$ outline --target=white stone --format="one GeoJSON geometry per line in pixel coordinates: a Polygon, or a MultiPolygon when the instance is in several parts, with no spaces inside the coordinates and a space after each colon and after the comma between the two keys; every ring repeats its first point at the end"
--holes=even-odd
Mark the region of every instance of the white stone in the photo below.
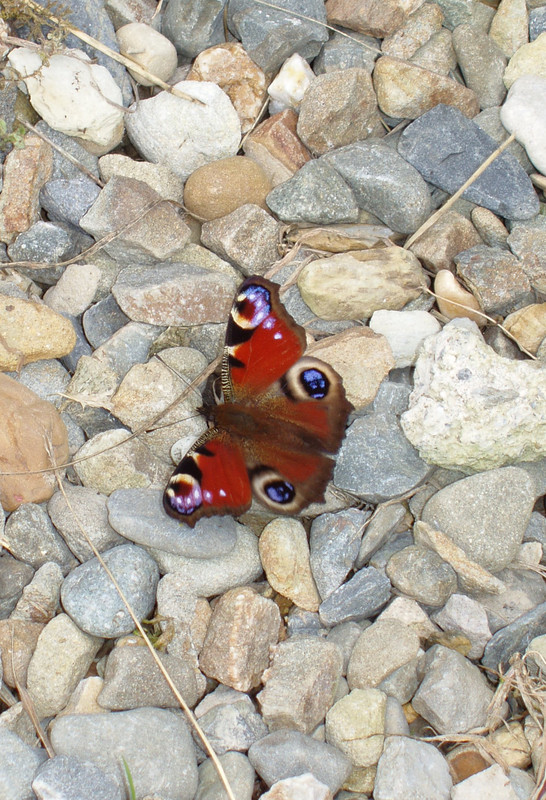
{"type": "Polygon", "coordinates": [[[73,49],[51,56],[43,63],[39,53],[22,46],[12,51],[8,58],[11,65],[25,82],[33,106],[37,112],[52,128],[68,135],[78,137],[93,143],[101,153],[106,153],[120,143],[123,133],[123,122],[122,93],[110,73],[105,67],[92,63],[83,51],[73,49]]]}
{"type": "Polygon", "coordinates": [[[298,109],[305,93],[310,84],[314,80],[315,76],[307,61],[297,53],[293,53],[284,63],[277,75],[268,88],[267,92],[271,99],[269,105],[269,111],[271,115],[289,108],[298,109]]]}
{"type": "Polygon", "coordinates": [[[327,785],[319,781],[310,773],[305,773],[300,775],[280,780],[273,784],[269,791],[261,795],[260,800],[332,800],[333,796],[327,785]]]}
{"type": "MultiPolygon", "coordinates": [[[[132,59],[149,72],[166,82],[174,73],[177,67],[177,54],[174,46],[168,38],[144,23],[134,22],[123,26],[116,31],[116,35],[120,49],[120,53],[132,59]]],[[[137,82],[144,86],[153,86],[154,82],[129,69],[130,73],[137,82]]]]}
{"type": "Polygon", "coordinates": [[[489,627],[487,615],[482,605],[468,596],[455,593],[449,599],[443,609],[433,616],[433,620],[445,631],[455,631],[466,636],[471,643],[471,648],[466,655],[471,659],[480,658],[483,654],[484,648],[492,635],[489,627]]]}
{"type": "Polygon", "coordinates": [[[60,313],[65,313],[75,316],[82,314],[93,302],[102,274],[100,269],[94,264],[70,264],[65,270],[56,285],[47,290],[43,299],[47,306],[60,313]]]}
{"type": "Polygon", "coordinates": [[[515,134],[517,140],[525,149],[529,158],[534,165],[542,174],[546,175],[546,138],[544,134],[546,127],[546,78],[535,75],[523,75],[514,82],[502,107],[500,113],[501,122],[508,131],[515,134]]]}
{"type": "Polygon", "coordinates": [[[165,91],[131,106],[126,116],[127,131],[133,145],[149,161],[166,165],[184,181],[200,166],[236,154],[239,148],[241,132],[239,117],[229,98],[216,84],[205,81],[182,81],[174,85],[175,89],[196,100],[184,99],[165,91]]]}
{"type": "Polygon", "coordinates": [[[537,461],[546,455],[546,363],[513,360],[499,356],[484,341],[475,322],[460,318],[446,325],[442,332],[424,342],[416,363],[414,385],[408,409],[400,418],[406,436],[426,462],[452,469],[458,469],[468,474],[525,461],[537,461]]]}
{"type": "Polygon", "coordinates": [[[384,335],[391,348],[395,361],[395,367],[399,368],[414,365],[419,348],[426,337],[437,333],[442,329],[439,321],[428,312],[423,310],[399,311],[382,309],[374,312],[369,323],[370,328],[375,332],[384,335]]]}
{"type": "Polygon", "coordinates": [[[510,779],[498,764],[493,765],[493,766],[479,772],[462,781],[452,788],[451,800],[518,800],[518,796],[512,786],[510,779]]]}

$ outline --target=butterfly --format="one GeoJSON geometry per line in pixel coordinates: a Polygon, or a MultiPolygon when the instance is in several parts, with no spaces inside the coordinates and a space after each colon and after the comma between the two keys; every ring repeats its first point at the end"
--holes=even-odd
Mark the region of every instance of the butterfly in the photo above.
{"type": "Polygon", "coordinates": [[[228,322],[221,371],[222,403],[200,407],[210,427],[195,443],[174,471],[164,492],[163,503],[167,513],[193,527],[201,517],[230,514],[236,517],[249,509],[253,494],[262,505],[279,514],[295,514],[311,503],[322,501],[334,467],[333,457],[339,449],[352,405],[347,401],[340,376],[332,367],[316,358],[303,356],[306,346],[305,330],[292,318],[281,303],[278,285],[260,276],[250,276],[242,283],[236,294],[228,322]]]}

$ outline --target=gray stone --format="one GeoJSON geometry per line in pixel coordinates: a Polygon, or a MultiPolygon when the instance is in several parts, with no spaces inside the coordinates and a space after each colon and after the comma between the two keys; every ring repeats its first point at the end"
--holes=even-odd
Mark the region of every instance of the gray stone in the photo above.
{"type": "Polygon", "coordinates": [[[67,313],[62,314],[71,322],[77,337],[75,346],[68,355],[61,357],[61,364],[71,373],[75,370],[79,361],[82,356],[91,356],[92,350],[83,333],[83,329],[81,325],[80,318],[67,313]]]}
{"type": "Polygon", "coordinates": [[[546,218],[540,215],[538,217],[525,223],[520,223],[512,225],[507,239],[507,243],[513,253],[518,257],[521,267],[526,275],[533,289],[540,294],[546,294],[546,218]]]}
{"type": "Polygon", "coordinates": [[[493,696],[493,692],[481,670],[456,651],[439,645],[435,645],[427,652],[424,678],[412,701],[413,708],[440,734],[464,733],[475,728],[480,728],[485,725],[487,710],[493,696]]]}
{"type": "Polygon", "coordinates": [[[421,459],[404,435],[395,417],[391,415],[371,414],[361,418],[357,418],[349,428],[338,456],[334,474],[334,483],[338,487],[354,493],[367,502],[376,504],[405,493],[424,480],[431,470],[430,466],[421,459]]]}
{"type": "MultiPolygon", "coordinates": [[[[452,194],[461,186],[497,147],[496,142],[455,107],[439,104],[409,125],[400,136],[398,150],[421,174],[426,180],[452,194]]],[[[501,153],[461,196],[508,219],[529,219],[538,213],[538,198],[529,178],[515,159],[506,153],[501,153]]]]}
{"type": "Polygon", "coordinates": [[[51,728],[52,744],[57,755],[73,756],[90,763],[102,770],[126,793],[124,769],[120,769],[120,760],[125,759],[130,769],[137,798],[155,794],[175,800],[194,800],[197,784],[197,769],[194,746],[182,713],[161,709],[141,708],[135,710],[105,714],[81,714],[60,716],[54,721],[51,728]]]}
{"type": "Polygon", "coordinates": [[[461,252],[454,257],[457,272],[475,295],[486,313],[504,316],[533,302],[534,297],[529,280],[523,269],[520,261],[512,254],[501,248],[494,248],[483,245],[478,245],[461,252]]]}
{"type": "Polygon", "coordinates": [[[293,177],[277,186],[267,195],[266,202],[270,209],[284,222],[304,222],[316,224],[328,224],[346,222],[356,222],[358,215],[358,209],[354,195],[345,180],[330,166],[321,160],[312,160],[303,165],[293,177]]]}
{"type": "Polygon", "coordinates": [[[38,766],[48,758],[44,750],[36,748],[24,743],[15,733],[0,727],[0,794],[4,800],[31,800],[33,796],[31,785],[34,775],[38,766]]]}
{"type": "Polygon", "coordinates": [[[375,615],[388,601],[391,595],[391,584],[387,577],[371,566],[357,571],[353,577],[329,595],[319,608],[319,616],[324,625],[331,626],[344,622],[364,620],[375,615]]]}
{"type": "Polygon", "coordinates": [[[162,498],[163,490],[149,489],[118,489],[107,499],[108,519],[112,528],[124,537],[140,545],[152,547],[166,552],[191,558],[211,558],[226,555],[234,548],[237,538],[237,524],[233,518],[225,517],[202,520],[192,529],[163,514],[162,498]]]}
{"type": "Polygon", "coordinates": [[[415,671],[415,661],[420,652],[420,642],[418,634],[411,628],[399,620],[391,619],[377,621],[362,632],[355,644],[349,660],[347,672],[347,680],[350,689],[357,688],[378,687],[398,670],[409,665],[415,671]]]}
{"type": "Polygon", "coordinates": [[[7,618],[11,613],[15,607],[21,595],[23,588],[30,583],[34,574],[34,569],[29,565],[17,560],[7,553],[5,553],[0,556],[0,618],[7,618]]]}
{"type": "Polygon", "coordinates": [[[525,471],[515,467],[505,467],[476,474],[446,486],[430,498],[422,511],[422,520],[442,531],[458,546],[462,548],[468,557],[486,569],[494,573],[514,563],[532,512],[535,500],[533,483],[525,471]]]}
{"type": "Polygon", "coordinates": [[[479,99],[480,109],[500,106],[506,94],[506,89],[503,79],[504,71],[508,60],[498,45],[488,34],[476,27],[469,24],[464,24],[459,26],[453,31],[452,40],[459,66],[463,74],[466,86],[474,91],[479,99]]]}
{"type": "Polygon", "coordinates": [[[546,7],[540,7],[531,9],[529,13],[529,38],[532,43],[542,32],[546,31],[546,7]]]}
{"type": "Polygon", "coordinates": [[[330,630],[327,635],[327,640],[336,644],[342,653],[343,659],[343,668],[342,673],[345,677],[350,656],[355,643],[367,623],[344,622],[337,625],[330,630]]]}
{"type": "Polygon", "coordinates": [[[397,552],[389,559],[386,569],[388,575],[394,587],[404,594],[426,605],[436,607],[442,606],[457,588],[457,576],[452,567],[448,564],[435,552],[419,545],[412,545],[397,552]]]}
{"type": "Polygon", "coordinates": [[[405,507],[401,504],[397,503],[377,508],[369,525],[367,525],[363,536],[355,566],[359,568],[368,562],[370,558],[383,544],[404,518],[406,511],[405,507]]]}
{"type": "Polygon", "coordinates": [[[318,612],[313,612],[302,609],[297,606],[293,605],[290,609],[287,620],[287,633],[289,638],[297,635],[324,636],[327,629],[321,623],[318,612]]]}
{"type": "MultiPolygon", "coordinates": [[[[134,623],[112,582],[95,557],[70,573],[63,583],[61,597],[64,608],[82,630],[94,635],[106,638],[115,638],[131,632],[134,628],[134,623]]],[[[144,550],[133,545],[121,545],[106,552],[102,557],[116,579],[138,619],[147,618],[153,609],[155,602],[155,596],[159,575],[157,564],[144,550]]]]}
{"type": "Polygon", "coordinates": [[[353,566],[358,552],[365,522],[369,518],[370,513],[354,509],[350,509],[336,514],[327,513],[315,518],[312,523],[310,537],[310,561],[313,577],[320,596],[324,600],[340,586],[353,566]]]}
{"type": "Polygon", "coordinates": [[[543,602],[520,617],[510,624],[496,632],[486,645],[482,662],[483,666],[496,673],[500,665],[506,669],[510,658],[515,652],[524,653],[531,640],[536,636],[543,634],[546,623],[546,602],[543,602]]]}
{"type": "Polygon", "coordinates": [[[313,71],[317,75],[333,71],[342,70],[356,67],[365,69],[371,74],[374,63],[380,52],[380,40],[367,35],[337,25],[337,30],[330,31],[331,35],[329,40],[323,44],[319,54],[313,61],[313,71]]]}
{"type": "Polygon", "coordinates": [[[78,177],[69,179],[57,179],[48,181],[40,191],[40,203],[42,207],[48,214],[50,219],[68,223],[77,227],[82,216],[86,213],[97,198],[100,192],[100,187],[92,180],[83,174],[78,177]]]}
{"type": "MultiPolygon", "coordinates": [[[[235,752],[228,752],[218,758],[228,779],[230,785],[237,800],[251,800],[254,788],[255,772],[248,758],[241,753],[235,752]]],[[[216,766],[208,759],[199,766],[199,782],[195,800],[221,800],[225,792],[219,778],[216,766]]]]}
{"type": "Polygon", "coordinates": [[[404,233],[412,233],[430,216],[431,210],[430,194],[427,185],[417,170],[403,159],[394,148],[377,139],[372,139],[345,146],[326,154],[322,159],[336,170],[352,189],[359,207],[372,213],[396,231],[404,233]]]}
{"type": "Polygon", "coordinates": [[[296,52],[303,58],[311,60],[318,54],[323,43],[328,40],[328,32],[324,25],[326,21],[326,13],[322,0],[284,0],[282,9],[273,9],[253,3],[249,0],[232,0],[228,7],[228,25],[230,30],[241,42],[248,55],[266,72],[276,72],[286,59],[296,52]],[[321,25],[310,21],[302,17],[316,19],[321,25]]]}
{"type": "Polygon", "coordinates": [[[224,42],[223,17],[223,11],[227,0],[181,0],[171,0],[168,4],[163,15],[162,32],[176,47],[180,54],[191,59],[195,57],[205,49],[224,42]]]}
{"type": "Polygon", "coordinates": [[[58,408],[65,402],[60,395],[65,392],[70,379],[70,374],[57,359],[45,359],[27,364],[21,369],[18,376],[13,373],[9,374],[31,390],[41,398],[50,402],[58,408]]]}
{"type": "MultiPolygon", "coordinates": [[[[80,142],[75,137],[67,135],[50,127],[44,120],[39,120],[36,125],[37,130],[52,142],[73,157],[97,178],[99,177],[98,158],[86,150],[80,142]]],[[[52,148],[53,166],[51,180],[63,179],[68,180],[81,177],[82,173],[78,166],[68,159],[56,149],[52,148]]],[[[79,50],[82,46],[82,42],[75,45],[79,50]]]]}
{"type": "Polygon", "coordinates": [[[203,223],[201,227],[201,240],[202,244],[224,259],[235,265],[244,275],[263,274],[277,260],[280,225],[263,208],[247,202],[226,216],[203,223]]]}
{"type": "Polygon", "coordinates": [[[105,772],[93,765],[72,756],[55,756],[40,767],[32,783],[32,788],[40,799],[59,798],[59,800],[123,800],[122,789],[105,772]]]}
{"type": "MultiPolygon", "coordinates": [[[[14,242],[8,246],[8,255],[12,261],[29,261],[53,263],[70,259],[92,244],[94,241],[66,223],[58,222],[47,222],[39,220],[24,232],[18,235],[14,242]]],[[[44,270],[40,270],[39,276],[41,282],[44,276],[44,270]]],[[[60,274],[56,274],[52,282],[55,283],[60,274]]]]}
{"type": "Polygon", "coordinates": [[[451,30],[461,24],[468,23],[477,25],[485,30],[488,29],[492,18],[494,14],[494,9],[481,4],[477,4],[471,0],[439,0],[438,4],[444,14],[444,26],[451,30]]]}
{"type": "Polygon", "coordinates": [[[218,705],[199,717],[199,724],[217,755],[222,755],[230,751],[245,752],[256,742],[268,734],[268,727],[250,703],[243,701],[218,705]]]}
{"type": "Polygon", "coordinates": [[[117,330],[95,350],[94,357],[103,365],[111,369],[119,379],[123,377],[135,363],[143,363],[147,361],[151,345],[163,330],[161,326],[152,325],[139,322],[129,322],[117,330]]]}
{"type": "Polygon", "coordinates": [[[377,765],[377,771],[374,787],[374,800],[389,800],[400,797],[433,800],[449,800],[451,795],[452,781],[448,764],[444,757],[433,744],[417,741],[407,736],[393,736],[386,738],[382,754],[377,765]]]}
{"type": "Polygon", "coordinates": [[[11,618],[45,623],[52,619],[59,609],[60,605],[60,588],[63,581],[63,573],[58,564],[50,562],[45,564],[37,570],[31,582],[23,589],[23,593],[11,614],[11,618]]]}
{"type": "Polygon", "coordinates": [[[42,506],[31,503],[24,503],[10,515],[6,523],[3,538],[4,544],[13,556],[37,569],[47,562],[56,562],[62,567],[65,573],[78,564],[72,554],[53,526],[45,510],[42,506]]]}
{"type": "Polygon", "coordinates": [[[546,518],[538,512],[533,511],[526,529],[523,538],[523,542],[538,542],[542,545],[544,553],[546,550],[546,518]]]}
{"type": "Polygon", "coordinates": [[[294,730],[280,730],[270,734],[257,742],[249,749],[248,757],[251,763],[268,787],[282,779],[310,772],[318,780],[327,785],[332,793],[336,793],[348,777],[352,769],[351,761],[337,748],[294,730]]]}
{"type": "Polygon", "coordinates": [[[97,348],[110,338],[113,334],[124,326],[129,320],[118,305],[112,294],[108,295],[85,311],[82,318],[83,328],[86,337],[93,348],[97,348]]]}
{"type": "Polygon", "coordinates": [[[449,599],[445,606],[432,617],[433,621],[445,631],[465,635],[471,645],[470,649],[466,655],[470,659],[479,659],[483,654],[484,648],[491,637],[491,632],[488,624],[486,611],[482,605],[475,600],[465,595],[454,593],[449,599]]]}

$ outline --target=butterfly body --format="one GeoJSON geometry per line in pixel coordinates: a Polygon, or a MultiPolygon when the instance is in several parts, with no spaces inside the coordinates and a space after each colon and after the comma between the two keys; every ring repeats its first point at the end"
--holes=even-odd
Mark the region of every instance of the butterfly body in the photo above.
{"type": "Polygon", "coordinates": [[[200,517],[228,513],[236,516],[249,509],[253,493],[262,504],[278,513],[295,514],[311,502],[322,500],[334,466],[331,456],[336,453],[343,438],[347,417],[352,407],[346,399],[340,377],[329,365],[317,359],[302,356],[305,348],[305,333],[281,305],[278,285],[258,276],[244,280],[236,295],[228,324],[222,367],[223,403],[201,409],[211,426],[194,445],[175,470],[165,491],[164,504],[167,513],[193,526],[200,517]]]}

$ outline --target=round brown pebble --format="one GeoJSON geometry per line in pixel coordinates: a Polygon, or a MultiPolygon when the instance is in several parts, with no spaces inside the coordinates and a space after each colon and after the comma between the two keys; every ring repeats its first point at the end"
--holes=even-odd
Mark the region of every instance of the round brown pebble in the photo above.
{"type": "Polygon", "coordinates": [[[198,217],[209,220],[225,216],[245,204],[252,203],[266,209],[265,198],[272,188],[269,179],[261,167],[249,158],[242,156],[234,156],[215,161],[198,168],[187,180],[184,192],[184,204],[187,210],[198,217]]]}

